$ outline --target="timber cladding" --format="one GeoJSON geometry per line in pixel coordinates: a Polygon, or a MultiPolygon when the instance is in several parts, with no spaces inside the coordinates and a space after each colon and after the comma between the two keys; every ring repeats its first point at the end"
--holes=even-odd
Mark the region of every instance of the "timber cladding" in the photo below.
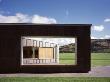
{"type": "Polygon", "coordinates": [[[38,48],[39,59],[52,59],[53,57],[53,53],[54,55],[53,50],[55,49],[51,48],[38,48]],[[45,55],[46,54],[48,55],[45,55]]]}
{"type": "MultiPolygon", "coordinates": [[[[69,73],[76,72],[86,72],[90,71],[91,64],[90,59],[90,50],[91,52],[90,43],[90,30],[91,24],[42,24],[44,25],[36,24],[28,24],[20,23],[22,24],[14,23],[16,24],[11,24],[3,23],[5,24],[0,24],[0,73],[14,73],[18,72],[21,73],[25,72],[36,73],[53,73],[58,72],[60,73],[65,72],[69,73]],[[21,37],[23,36],[45,36],[52,37],[50,36],[63,37],[73,37],[77,38],[77,57],[77,61],[76,65],[21,65],[21,37]],[[86,42],[86,46],[85,44],[86,42]]],[[[50,55],[53,54],[52,48],[47,48],[47,49],[50,53],[49,52],[48,58],[49,58],[53,57],[50,55]]],[[[43,48],[39,48],[39,55],[45,49],[43,48]]],[[[43,54],[39,57],[44,58],[44,56],[43,54]]],[[[29,53],[31,53],[30,51],[29,53]]]]}

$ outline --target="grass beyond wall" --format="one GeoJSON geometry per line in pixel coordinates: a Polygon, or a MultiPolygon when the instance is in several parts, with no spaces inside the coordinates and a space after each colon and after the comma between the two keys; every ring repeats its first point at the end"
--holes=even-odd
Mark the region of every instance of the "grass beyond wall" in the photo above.
{"type": "MultiPolygon", "coordinates": [[[[91,53],[91,65],[94,66],[105,66],[110,65],[110,53],[91,53]]],[[[60,64],[75,64],[75,59],[76,61],[75,57],[75,53],[60,53],[60,58],[59,56],[60,60],[60,64]]]]}
{"type": "Polygon", "coordinates": [[[62,64],[75,64],[75,53],[60,53],[59,56],[59,63],[62,64]]]}

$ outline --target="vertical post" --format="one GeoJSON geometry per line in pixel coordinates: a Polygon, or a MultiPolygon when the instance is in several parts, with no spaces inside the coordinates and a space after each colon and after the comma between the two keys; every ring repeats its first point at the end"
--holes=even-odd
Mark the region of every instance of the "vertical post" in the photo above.
{"type": "Polygon", "coordinates": [[[21,65],[23,65],[23,39],[25,38],[21,37],[21,65]]]}
{"type": "Polygon", "coordinates": [[[57,43],[56,50],[56,63],[59,63],[59,45],[57,43]]]}
{"type": "Polygon", "coordinates": [[[54,47],[54,43],[50,43],[50,47],[54,47]]]}
{"type": "MultiPolygon", "coordinates": [[[[52,57],[51,62],[54,62],[52,60],[56,59],[55,58],[54,59],[55,55],[54,51],[55,53],[54,48],[56,47],[54,47],[54,43],[50,43],[50,47],[52,47],[53,49],[53,59],[52,57]]],[[[58,60],[56,60],[56,61],[57,61],[58,60]]]]}
{"type": "Polygon", "coordinates": [[[41,47],[41,42],[42,44],[42,48],[43,46],[43,41],[39,41],[39,47],[41,47]]]}
{"type": "Polygon", "coordinates": [[[55,52],[56,46],[56,44],[53,48],[53,60],[55,63],[55,58],[56,50],[55,52]]]}
{"type": "Polygon", "coordinates": [[[75,38],[75,65],[77,65],[77,38],[75,38]]]}
{"type": "Polygon", "coordinates": [[[32,43],[27,41],[31,41],[31,39],[27,39],[26,45],[29,46],[31,46],[31,44],[29,43],[32,43]]]}
{"type": "Polygon", "coordinates": [[[22,38],[21,36],[22,46],[26,46],[26,40],[23,36],[22,38]]]}
{"type": "Polygon", "coordinates": [[[45,42],[45,47],[50,47],[49,44],[49,42],[45,42]]]}
{"type": "Polygon", "coordinates": [[[35,58],[35,49],[34,44],[34,40],[32,41],[33,43],[32,49],[33,55],[32,53],[33,56],[31,57],[35,58]]]}
{"type": "Polygon", "coordinates": [[[33,40],[33,58],[35,58],[35,47],[34,42],[36,42],[36,40],[33,40]]]}
{"type": "Polygon", "coordinates": [[[48,54],[47,55],[48,51],[47,53],[47,48],[45,48],[45,58],[46,58],[48,54]]]}
{"type": "Polygon", "coordinates": [[[33,48],[35,45],[36,40],[33,40],[33,48]]]}
{"type": "Polygon", "coordinates": [[[40,46],[40,40],[39,42],[39,48],[40,46]]]}
{"type": "Polygon", "coordinates": [[[42,45],[43,48],[43,41],[41,41],[42,45]]]}
{"type": "Polygon", "coordinates": [[[46,43],[48,42],[45,42],[45,46],[46,48],[46,43]]]}
{"type": "MultiPolygon", "coordinates": [[[[45,48],[46,52],[45,51],[46,54],[46,58],[48,56],[48,53],[46,48],[45,48]]],[[[48,44],[47,46],[48,42],[45,42],[45,47],[47,47],[48,47],[48,44]]],[[[45,63],[47,63],[47,59],[45,61],[45,63]]]]}
{"type": "Polygon", "coordinates": [[[36,48],[37,46],[37,39],[36,41],[36,48]]]}
{"type": "Polygon", "coordinates": [[[27,45],[27,39],[25,37],[26,41],[26,47],[27,45]]]}

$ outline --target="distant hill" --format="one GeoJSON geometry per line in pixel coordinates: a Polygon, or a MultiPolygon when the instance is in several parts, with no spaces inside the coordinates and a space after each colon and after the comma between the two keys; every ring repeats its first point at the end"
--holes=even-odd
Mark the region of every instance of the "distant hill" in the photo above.
{"type": "MultiPolygon", "coordinates": [[[[101,52],[99,53],[104,52],[110,52],[110,39],[91,39],[91,52],[101,52]]],[[[75,52],[75,43],[70,43],[72,44],[68,44],[66,45],[60,46],[60,52],[69,53],[75,52]]]]}
{"type": "Polygon", "coordinates": [[[60,46],[59,50],[60,49],[59,51],[61,52],[70,53],[75,52],[75,43],[71,43],[71,44],[60,46]]]}
{"type": "Polygon", "coordinates": [[[110,52],[110,39],[92,39],[91,42],[91,52],[110,52]]]}

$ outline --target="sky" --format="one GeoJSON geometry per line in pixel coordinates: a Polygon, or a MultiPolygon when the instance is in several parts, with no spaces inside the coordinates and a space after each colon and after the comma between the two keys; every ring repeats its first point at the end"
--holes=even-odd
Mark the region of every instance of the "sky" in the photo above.
{"type": "Polygon", "coordinates": [[[0,23],[34,23],[57,24],[92,24],[91,33],[91,38],[94,39],[105,39],[110,38],[110,0],[0,0],[0,23]]]}

